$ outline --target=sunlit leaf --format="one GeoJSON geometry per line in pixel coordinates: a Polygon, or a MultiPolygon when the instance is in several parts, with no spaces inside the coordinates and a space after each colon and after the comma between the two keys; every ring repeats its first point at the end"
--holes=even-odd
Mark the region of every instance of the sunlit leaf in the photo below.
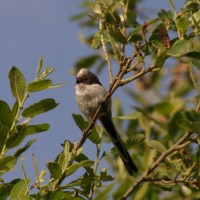
{"type": "Polygon", "coordinates": [[[27,89],[29,92],[35,92],[47,89],[51,86],[52,86],[52,81],[49,79],[43,79],[45,80],[40,80],[32,82],[28,84],[27,89]]]}
{"type": "Polygon", "coordinates": [[[131,145],[132,145],[141,143],[145,138],[144,134],[140,133],[132,135],[128,138],[127,143],[131,145]]]}
{"type": "Polygon", "coordinates": [[[110,36],[117,42],[119,42],[123,44],[126,44],[127,42],[127,40],[126,39],[117,27],[113,25],[108,25],[107,28],[108,26],[110,36]]]}
{"type": "Polygon", "coordinates": [[[47,76],[51,74],[54,70],[55,69],[50,66],[47,66],[43,72],[41,74],[39,78],[42,79],[46,78],[47,76]]]}
{"type": "Polygon", "coordinates": [[[33,140],[28,141],[26,145],[22,148],[18,149],[14,154],[15,157],[18,157],[29,148],[32,144],[36,142],[36,139],[31,139],[33,140]]]}
{"type": "MultiPolygon", "coordinates": [[[[76,124],[80,129],[82,132],[89,124],[89,122],[85,121],[83,117],[80,115],[76,114],[72,114],[72,116],[76,124]]],[[[99,134],[96,127],[94,126],[91,133],[90,132],[89,139],[95,144],[99,144],[101,141],[99,134]]]]}
{"type": "Polygon", "coordinates": [[[32,198],[27,194],[28,190],[25,180],[22,180],[20,181],[15,185],[14,186],[11,191],[10,196],[10,200],[29,200],[32,198]]]}
{"type": "Polygon", "coordinates": [[[167,52],[167,54],[174,57],[178,57],[183,56],[188,53],[192,51],[192,44],[190,40],[180,40],[176,41],[173,45],[167,52]]]}
{"type": "Polygon", "coordinates": [[[0,184],[0,196],[2,200],[7,200],[10,195],[10,192],[13,187],[16,183],[20,181],[20,179],[14,179],[13,181],[4,183],[5,184],[0,184]]]}
{"type": "Polygon", "coordinates": [[[43,65],[43,59],[41,55],[40,57],[37,69],[36,74],[37,79],[38,78],[43,65]]]}
{"type": "Polygon", "coordinates": [[[57,103],[56,103],[54,99],[48,98],[49,99],[44,99],[32,105],[25,109],[24,110],[22,113],[22,116],[25,117],[32,117],[46,112],[54,108],[59,104],[57,103]]]}
{"type": "Polygon", "coordinates": [[[25,88],[26,86],[26,82],[25,78],[21,72],[18,68],[14,66],[15,67],[12,67],[9,73],[9,77],[11,90],[13,95],[16,99],[17,100],[21,103],[24,97],[25,88]]]}
{"type": "Polygon", "coordinates": [[[166,51],[166,47],[160,42],[156,40],[152,40],[152,45],[157,49],[162,50],[160,51],[165,52],[166,51]]]}
{"type": "Polygon", "coordinates": [[[17,131],[12,134],[7,140],[6,142],[6,146],[9,148],[13,148],[17,146],[23,141],[26,136],[37,133],[43,132],[48,130],[50,126],[48,125],[50,124],[44,123],[43,124],[31,125],[24,126],[22,125],[18,125],[17,127],[17,131]]]}
{"type": "Polygon", "coordinates": [[[142,113],[140,112],[135,112],[131,113],[127,115],[115,117],[114,118],[118,119],[129,120],[133,120],[137,119],[142,116],[142,113]]]}
{"type": "Polygon", "coordinates": [[[186,16],[184,15],[183,15],[175,21],[176,23],[177,29],[183,34],[185,34],[186,30],[187,32],[188,24],[188,20],[186,16]]]}
{"type": "Polygon", "coordinates": [[[62,170],[60,165],[56,162],[49,162],[48,161],[47,166],[50,172],[51,176],[51,178],[58,179],[60,179],[62,176],[62,170]]]}
{"type": "Polygon", "coordinates": [[[17,160],[17,158],[13,156],[4,156],[6,157],[1,157],[0,160],[0,174],[3,174],[4,173],[12,170],[16,164],[17,160]]]}
{"type": "Polygon", "coordinates": [[[68,176],[72,174],[76,171],[81,167],[87,167],[85,166],[89,167],[92,166],[94,162],[90,160],[86,160],[82,161],[78,163],[72,165],[68,167],[67,171],[65,172],[65,176],[68,176]]]}
{"type": "Polygon", "coordinates": [[[156,140],[151,140],[147,142],[146,141],[147,145],[161,153],[162,153],[167,150],[165,146],[160,142],[156,140]]]}

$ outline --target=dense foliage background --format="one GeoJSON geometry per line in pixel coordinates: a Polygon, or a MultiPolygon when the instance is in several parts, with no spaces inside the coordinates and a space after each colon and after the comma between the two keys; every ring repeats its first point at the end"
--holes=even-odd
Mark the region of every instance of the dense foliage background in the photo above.
{"type": "MultiPolygon", "coordinates": [[[[187,0],[181,9],[177,10],[172,0],[168,0],[172,10],[163,9],[157,12],[157,18],[149,18],[143,13],[137,12],[137,5],[139,1],[124,0],[120,1],[106,0],[89,1],[85,0],[82,4],[81,12],[71,18],[78,21],[85,31],[85,36],[81,39],[94,50],[90,56],[82,58],[75,63],[75,71],[83,67],[91,68],[98,73],[107,70],[110,81],[108,92],[104,102],[114,94],[116,90],[122,90],[134,103],[129,113],[124,114],[123,99],[114,100],[113,105],[116,117],[115,121],[124,141],[139,169],[139,173],[131,177],[126,172],[114,148],[109,152],[103,152],[101,145],[103,138],[103,129],[92,122],[86,122],[82,116],[76,114],[72,115],[75,123],[84,133],[79,143],[74,145],[70,140],[63,143],[63,151],[56,157],[54,162],[47,162],[47,169],[39,171],[34,154],[32,158],[36,176],[35,180],[30,180],[21,159],[21,166],[23,173],[23,180],[15,176],[11,182],[2,182],[0,186],[0,199],[125,199],[132,199],[199,199],[199,164],[199,148],[200,118],[200,90],[199,86],[200,52],[199,46],[200,22],[200,2],[196,0],[187,0]],[[96,159],[91,161],[83,147],[87,136],[96,146],[96,159]],[[113,173],[108,174],[106,167],[99,168],[104,159],[108,161],[113,173]],[[81,176],[76,176],[77,170],[83,168],[81,176]]],[[[56,107],[57,103],[53,98],[47,98],[26,107],[23,105],[32,93],[60,86],[61,84],[54,85],[48,77],[54,70],[50,67],[43,68],[43,60],[41,57],[36,72],[36,76],[33,82],[27,83],[25,77],[17,67],[12,67],[9,73],[10,87],[15,100],[11,109],[6,101],[0,100],[0,132],[1,136],[0,147],[1,152],[0,163],[0,174],[2,175],[12,170],[21,156],[36,140],[32,139],[23,147],[19,146],[23,140],[31,134],[47,131],[49,127],[48,123],[31,124],[33,118],[56,107]]],[[[101,103],[94,117],[94,122],[102,104],[101,103]]],[[[110,142],[107,137],[106,141],[110,142]]]]}

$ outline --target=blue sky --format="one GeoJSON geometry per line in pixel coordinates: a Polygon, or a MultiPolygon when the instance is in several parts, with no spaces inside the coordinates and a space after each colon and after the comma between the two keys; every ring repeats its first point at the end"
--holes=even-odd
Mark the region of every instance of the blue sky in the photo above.
{"type": "MultiPolygon", "coordinates": [[[[65,82],[64,86],[54,90],[31,94],[31,96],[27,101],[26,106],[47,97],[55,98],[59,105],[57,108],[43,115],[37,117],[32,123],[50,122],[52,128],[47,132],[35,135],[26,139],[23,143],[24,145],[30,138],[37,138],[37,142],[26,152],[22,155],[26,158],[24,162],[27,171],[27,175],[34,179],[34,175],[31,154],[35,154],[40,170],[46,167],[46,162],[54,160],[56,156],[62,149],[60,145],[65,139],[75,142],[79,140],[81,133],[72,120],[71,113],[80,113],[76,104],[74,92],[75,78],[69,72],[78,58],[85,55],[89,55],[91,50],[80,42],[78,35],[81,31],[77,24],[69,20],[69,17],[79,12],[81,0],[72,1],[66,0],[52,1],[54,0],[1,0],[0,5],[0,81],[1,89],[0,98],[12,105],[14,101],[9,88],[8,72],[13,65],[17,66],[25,76],[28,83],[34,79],[36,67],[38,63],[39,55],[43,56],[45,66],[49,65],[55,68],[55,72],[50,76],[55,83],[65,82]]],[[[152,0],[150,1],[145,1],[138,7],[142,11],[148,9],[155,17],[154,12],[162,8],[169,8],[168,0],[152,0]]],[[[18,164],[16,169],[8,174],[4,178],[11,180],[15,177],[22,177],[20,166],[18,164]]],[[[88,142],[84,146],[87,155],[94,157],[91,152],[91,148],[95,150],[92,144],[88,142]]],[[[108,82],[108,77],[100,77],[101,80],[108,82]]],[[[180,0],[174,2],[180,4],[180,0]]],[[[129,101],[128,106],[131,106],[129,101]]]]}

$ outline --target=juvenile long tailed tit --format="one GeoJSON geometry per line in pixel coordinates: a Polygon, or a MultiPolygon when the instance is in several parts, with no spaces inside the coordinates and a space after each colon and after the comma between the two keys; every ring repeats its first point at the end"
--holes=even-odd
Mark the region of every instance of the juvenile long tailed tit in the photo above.
{"type": "MultiPolygon", "coordinates": [[[[78,71],[76,79],[76,84],[75,88],[76,92],[76,100],[81,112],[84,114],[87,119],[87,120],[91,120],[94,115],[97,108],[99,104],[104,98],[107,92],[103,86],[100,82],[97,76],[86,68],[83,68],[78,71]]],[[[117,131],[112,120],[111,105],[111,99],[108,99],[103,105],[98,116],[98,118],[102,124],[105,130],[110,137],[112,141],[117,149],[120,156],[129,174],[131,175],[135,172],[138,172],[137,168],[129,154],[125,146],[122,141],[120,136],[117,131]]]]}

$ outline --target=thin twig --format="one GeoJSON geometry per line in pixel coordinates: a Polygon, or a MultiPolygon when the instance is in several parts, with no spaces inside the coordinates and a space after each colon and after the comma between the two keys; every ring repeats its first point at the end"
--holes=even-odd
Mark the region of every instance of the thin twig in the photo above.
{"type": "Polygon", "coordinates": [[[123,80],[121,80],[120,85],[121,86],[122,86],[130,82],[131,82],[136,79],[142,76],[147,73],[152,72],[156,67],[156,65],[154,64],[148,68],[141,70],[140,72],[133,76],[125,79],[123,80]]]}
{"type": "Polygon", "coordinates": [[[133,185],[129,188],[123,196],[122,199],[124,200],[128,198],[128,196],[130,196],[135,189],[137,187],[147,178],[149,174],[153,171],[159,166],[161,162],[163,162],[167,156],[171,154],[172,152],[176,151],[177,147],[187,138],[193,133],[190,132],[186,132],[177,142],[166,151],[161,154],[156,161],[152,163],[152,164],[143,174],[133,185]]]}
{"type": "MultiPolygon", "coordinates": [[[[194,133],[190,132],[186,132],[176,143],[167,150],[160,155],[157,159],[157,160],[152,163],[152,164],[143,174],[125,193],[122,198],[122,200],[123,200],[127,199],[140,184],[146,180],[147,180],[149,174],[157,168],[165,159],[168,156],[175,151],[179,150],[182,145],[184,146],[185,144],[189,145],[191,143],[189,142],[182,143],[194,133]]],[[[200,109],[200,100],[197,104],[195,111],[196,110],[197,113],[200,109]]],[[[194,138],[196,138],[195,136],[194,138]]]]}

